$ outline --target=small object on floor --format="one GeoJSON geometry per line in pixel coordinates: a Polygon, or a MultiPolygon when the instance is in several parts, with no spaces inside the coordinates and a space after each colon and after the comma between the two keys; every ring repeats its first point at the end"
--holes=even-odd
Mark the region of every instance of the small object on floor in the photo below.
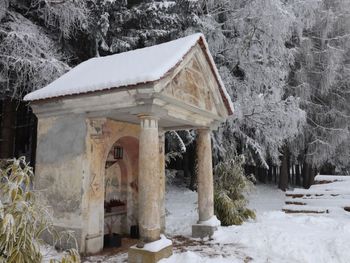
{"type": "Polygon", "coordinates": [[[144,248],[145,243],[144,242],[140,240],[137,244],[136,247],[139,248],[144,248]]]}

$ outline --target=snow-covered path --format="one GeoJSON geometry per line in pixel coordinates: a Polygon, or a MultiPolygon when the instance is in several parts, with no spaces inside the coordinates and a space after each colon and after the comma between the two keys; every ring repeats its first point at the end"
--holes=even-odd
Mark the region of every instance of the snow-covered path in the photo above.
{"type": "MultiPolygon", "coordinates": [[[[336,216],[318,215],[314,216],[308,215],[288,215],[280,211],[284,200],[284,194],[273,186],[265,185],[258,185],[256,191],[250,195],[250,207],[257,210],[257,220],[245,223],[241,226],[220,227],[213,237],[213,240],[207,241],[182,248],[182,252],[176,251],[172,257],[160,261],[164,263],[173,263],[177,262],[188,263],[208,263],[215,262],[219,263],[234,262],[305,263],[350,263],[350,251],[347,247],[350,242],[350,216],[345,212],[336,216]]],[[[196,194],[176,188],[172,188],[168,194],[167,205],[170,214],[167,218],[171,234],[179,233],[188,235],[190,221],[196,219],[195,208],[190,207],[196,202],[196,194]],[[180,216],[173,216],[174,211],[180,216]]]]}

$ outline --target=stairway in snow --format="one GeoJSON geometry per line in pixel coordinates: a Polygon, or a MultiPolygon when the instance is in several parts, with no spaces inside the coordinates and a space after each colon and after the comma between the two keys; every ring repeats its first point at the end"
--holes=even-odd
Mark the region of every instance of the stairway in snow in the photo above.
{"type": "Polygon", "coordinates": [[[295,189],[292,191],[287,191],[286,195],[285,206],[281,209],[287,213],[306,213],[321,214],[338,212],[343,210],[350,212],[350,176],[317,175],[315,178],[314,184],[308,189],[295,189]]]}

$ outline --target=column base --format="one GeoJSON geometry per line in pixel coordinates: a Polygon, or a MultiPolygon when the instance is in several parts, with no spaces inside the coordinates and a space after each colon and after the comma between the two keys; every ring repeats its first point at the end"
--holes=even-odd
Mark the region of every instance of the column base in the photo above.
{"type": "Polygon", "coordinates": [[[214,214],[209,220],[203,221],[198,221],[198,223],[192,226],[192,237],[195,238],[200,238],[211,237],[221,224],[221,223],[214,214]]]}
{"type": "Polygon", "coordinates": [[[192,237],[195,238],[199,238],[212,237],[214,233],[218,228],[217,226],[204,225],[200,224],[194,224],[196,225],[192,225],[192,237]]]}
{"type": "Polygon", "coordinates": [[[147,243],[144,248],[138,248],[135,246],[130,247],[128,253],[128,263],[155,263],[161,260],[161,259],[170,257],[173,253],[173,249],[172,242],[164,237],[160,238],[162,239],[149,243],[147,243]]]}
{"type": "Polygon", "coordinates": [[[102,251],[103,249],[103,236],[99,234],[97,235],[88,235],[85,240],[85,254],[89,255],[90,254],[95,254],[102,251]]]}

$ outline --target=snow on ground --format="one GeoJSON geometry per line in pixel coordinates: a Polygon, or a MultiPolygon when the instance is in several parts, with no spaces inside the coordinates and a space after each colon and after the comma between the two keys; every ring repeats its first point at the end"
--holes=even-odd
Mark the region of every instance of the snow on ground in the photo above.
{"type": "MultiPolygon", "coordinates": [[[[240,226],[220,227],[211,240],[192,239],[190,236],[191,232],[191,225],[197,221],[197,193],[182,187],[170,186],[166,196],[167,218],[167,234],[174,242],[174,255],[169,258],[161,260],[160,263],[236,263],[240,262],[265,263],[350,263],[350,251],[348,247],[350,240],[350,216],[345,212],[334,215],[306,215],[286,214],[280,211],[284,201],[284,194],[274,186],[261,184],[257,186],[255,191],[249,196],[250,202],[249,206],[257,211],[257,219],[247,222],[240,226]]],[[[104,257],[91,257],[83,262],[127,262],[127,253],[119,255],[104,257]]]]}
{"type": "MultiPolygon", "coordinates": [[[[251,202],[249,206],[257,211],[257,220],[245,223],[241,226],[220,227],[214,235],[212,240],[208,240],[201,244],[182,248],[182,252],[176,251],[172,257],[162,260],[161,263],[171,263],[175,262],[190,263],[208,263],[215,262],[219,263],[236,262],[305,263],[336,263],[349,262],[350,256],[350,251],[347,247],[350,241],[350,215],[345,213],[331,216],[327,215],[291,215],[280,212],[284,201],[284,194],[271,185],[258,185],[256,191],[249,196],[251,202]]],[[[171,208],[184,207],[175,203],[179,201],[185,206],[187,211],[194,211],[188,207],[194,203],[189,197],[184,194],[172,200],[171,208]]],[[[183,229],[176,229],[189,236],[187,216],[183,216],[183,229]]],[[[168,193],[174,196],[179,189],[174,188],[168,193]]],[[[192,213],[181,210],[182,214],[189,215],[192,221],[192,213]]],[[[167,219],[170,221],[176,218],[169,215],[167,219]]],[[[181,222],[176,222],[176,226],[181,226],[181,222]]]]}
{"type": "Polygon", "coordinates": [[[42,263],[49,263],[51,259],[55,259],[59,260],[62,256],[62,254],[61,254],[55,250],[52,246],[48,245],[45,245],[41,246],[41,254],[43,255],[43,259],[42,263]]]}
{"type": "Polygon", "coordinates": [[[197,198],[197,192],[192,191],[184,187],[171,186],[170,188],[169,186],[166,195],[166,233],[169,235],[190,235],[192,225],[196,223],[198,219],[197,198]]]}
{"type": "Polygon", "coordinates": [[[255,210],[256,211],[258,215],[266,211],[281,210],[284,204],[285,194],[283,191],[279,190],[277,186],[276,185],[264,184],[260,184],[255,187],[255,189],[248,195],[249,203],[248,207],[255,210]]]}

